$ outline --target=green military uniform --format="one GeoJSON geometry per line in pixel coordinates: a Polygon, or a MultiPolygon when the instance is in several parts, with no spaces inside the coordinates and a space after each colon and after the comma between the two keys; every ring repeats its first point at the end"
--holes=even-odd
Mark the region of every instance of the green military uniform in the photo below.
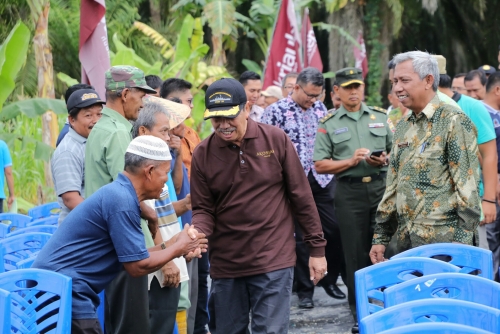
{"type": "MultiPolygon", "coordinates": [[[[384,193],[387,167],[373,167],[363,160],[356,166],[348,169],[335,175],[338,182],[335,195],[335,207],[339,224],[346,264],[348,295],[350,308],[356,320],[356,312],[354,282],[354,272],[370,265],[369,253],[375,225],[375,216],[378,205],[384,193]]],[[[374,107],[368,107],[362,102],[359,113],[347,111],[343,106],[320,121],[316,138],[313,160],[316,161],[332,159],[337,161],[350,159],[358,148],[365,148],[371,151],[383,150],[389,153],[392,145],[392,133],[385,109],[374,107]]],[[[342,88],[355,83],[362,83],[361,70],[353,68],[348,68],[336,72],[336,80],[342,88]]]]}

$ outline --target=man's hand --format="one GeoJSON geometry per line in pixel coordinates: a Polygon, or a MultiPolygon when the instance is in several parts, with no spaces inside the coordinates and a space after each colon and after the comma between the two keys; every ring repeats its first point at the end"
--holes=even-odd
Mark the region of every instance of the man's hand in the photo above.
{"type": "Polygon", "coordinates": [[[172,287],[176,288],[179,286],[180,280],[180,271],[173,261],[170,261],[161,268],[162,272],[164,276],[163,286],[166,287],[172,287]]]}
{"type": "Polygon", "coordinates": [[[376,167],[380,167],[379,168],[385,165],[386,161],[386,154],[387,153],[383,152],[380,157],[373,156],[369,156],[366,158],[366,162],[372,166],[376,167]]]}
{"type": "Polygon", "coordinates": [[[12,195],[9,195],[7,202],[8,209],[10,210],[13,203],[15,199],[14,195],[10,194],[12,195]]]}
{"type": "Polygon", "coordinates": [[[310,257],[309,260],[309,264],[310,278],[315,286],[320,280],[324,278],[324,277],[327,272],[327,265],[326,258],[324,257],[310,257]]]}
{"type": "Polygon", "coordinates": [[[384,245],[376,244],[378,245],[373,245],[370,251],[369,255],[372,263],[375,264],[380,263],[385,261],[384,255],[386,247],[384,245]]]}
{"type": "Polygon", "coordinates": [[[168,144],[170,148],[174,150],[179,153],[180,153],[182,147],[181,142],[181,138],[175,135],[171,134],[170,135],[170,140],[168,144]]]}
{"type": "Polygon", "coordinates": [[[181,247],[182,251],[182,255],[185,256],[192,252],[195,252],[198,248],[202,249],[206,249],[208,241],[205,237],[205,234],[197,232],[195,229],[188,224],[186,224],[183,230],[178,235],[175,243],[181,247]]]}
{"type": "Polygon", "coordinates": [[[352,167],[356,166],[360,163],[359,162],[366,159],[367,154],[371,151],[365,148],[360,148],[355,151],[351,159],[351,163],[352,167]]]}
{"type": "Polygon", "coordinates": [[[187,194],[185,198],[184,197],[185,204],[187,211],[191,211],[192,209],[191,201],[191,197],[190,194],[187,194]]]}
{"type": "Polygon", "coordinates": [[[480,222],[480,225],[483,225],[492,223],[496,220],[496,216],[497,212],[496,211],[496,207],[495,203],[485,202],[487,201],[482,201],[482,206],[484,217],[483,221],[480,222]]]}

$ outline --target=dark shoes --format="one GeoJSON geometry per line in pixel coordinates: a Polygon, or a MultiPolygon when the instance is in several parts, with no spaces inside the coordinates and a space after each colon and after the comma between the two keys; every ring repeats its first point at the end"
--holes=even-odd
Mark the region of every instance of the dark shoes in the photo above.
{"type": "Polygon", "coordinates": [[[353,327],[352,326],[351,333],[359,333],[359,330],[358,323],[357,321],[353,327]]]}
{"type": "Polygon", "coordinates": [[[304,298],[299,300],[299,302],[298,307],[304,309],[309,309],[314,308],[314,304],[311,298],[306,297],[304,298]]]}
{"type": "Polygon", "coordinates": [[[345,299],[346,297],[346,296],[340,289],[336,284],[326,284],[328,285],[323,285],[323,287],[326,293],[331,297],[337,299],[345,299]]]}

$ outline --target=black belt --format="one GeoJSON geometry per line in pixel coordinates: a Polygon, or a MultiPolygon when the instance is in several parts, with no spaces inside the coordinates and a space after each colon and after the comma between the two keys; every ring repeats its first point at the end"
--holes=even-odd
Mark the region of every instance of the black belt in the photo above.
{"type": "Polygon", "coordinates": [[[375,174],[363,177],[342,177],[337,180],[340,182],[359,183],[368,183],[373,181],[380,180],[385,178],[387,173],[385,172],[380,172],[379,174],[375,174]]]}

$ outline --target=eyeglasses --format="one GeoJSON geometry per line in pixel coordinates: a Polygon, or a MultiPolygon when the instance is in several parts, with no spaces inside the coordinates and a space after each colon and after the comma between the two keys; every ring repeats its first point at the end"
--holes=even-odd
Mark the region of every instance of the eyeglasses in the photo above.
{"type": "Polygon", "coordinates": [[[298,85],[302,90],[309,100],[310,99],[317,99],[323,94],[321,93],[316,95],[310,94],[307,93],[302,86],[298,85]]]}

